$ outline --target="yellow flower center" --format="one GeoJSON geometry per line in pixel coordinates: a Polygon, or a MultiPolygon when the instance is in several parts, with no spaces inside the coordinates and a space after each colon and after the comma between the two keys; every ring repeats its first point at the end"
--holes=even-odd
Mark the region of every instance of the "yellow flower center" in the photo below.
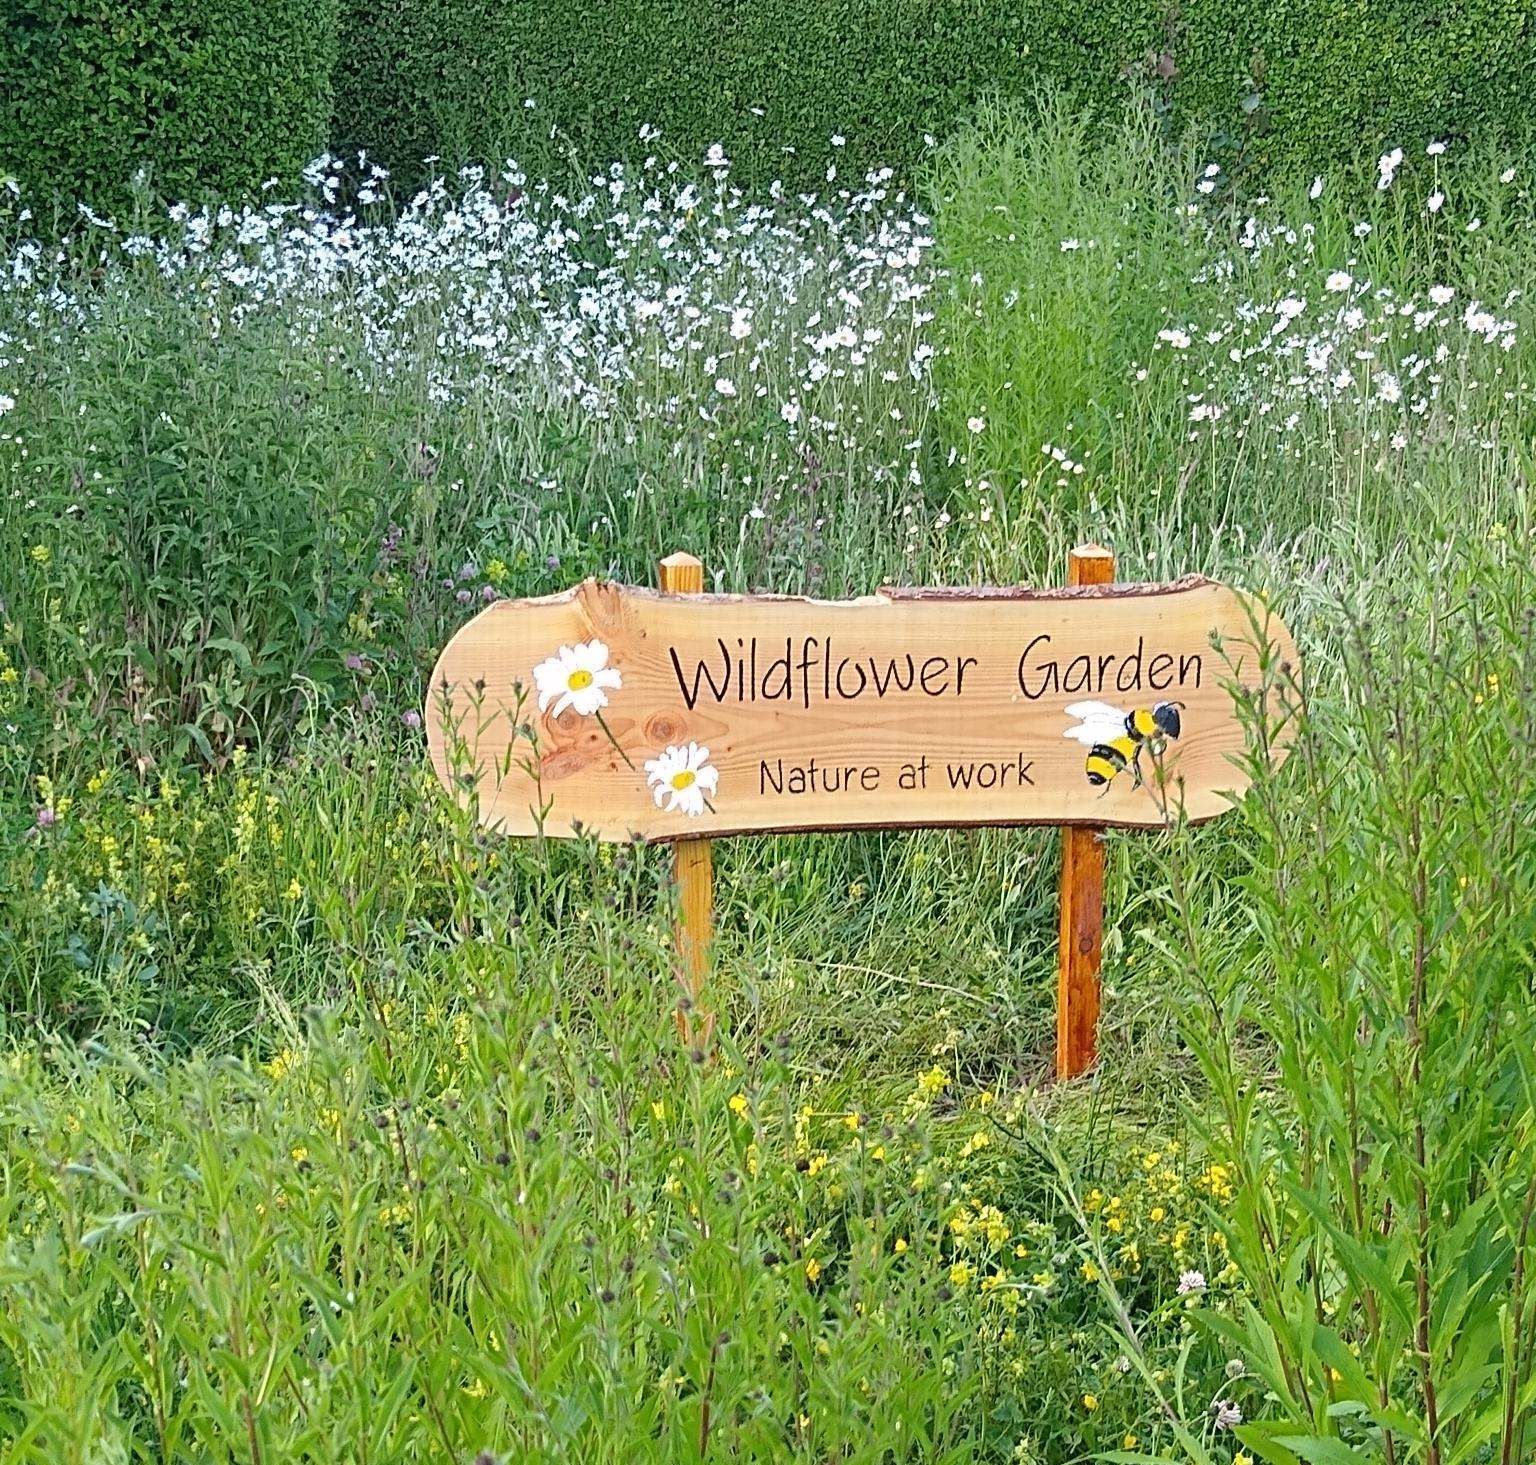
{"type": "Polygon", "coordinates": [[[693,771],[685,769],[677,772],[672,776],[671,785],[675,790],[683,790],[693,785],[696,781],[696,775],[693,771]]]}
{"type": "Polygon", "coordinates": [[[594,679],[592,671],[581,669],[571,673],[568,680],[568,688],[572,691],[578,691],[583,690],[592,685],[594,679]]]}

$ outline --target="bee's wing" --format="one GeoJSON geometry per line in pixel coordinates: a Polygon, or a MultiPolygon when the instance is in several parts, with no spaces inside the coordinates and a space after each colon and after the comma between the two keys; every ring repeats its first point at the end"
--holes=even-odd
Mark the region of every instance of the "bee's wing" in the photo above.
{"type": "Polygon", "coordinates": [[[1077,724],[1066,729],[1064,737],[1078,741],[1088,747],[1107,742],[1123,734],[1126,726],[1126,712],[1102,701],[1085,701],[1069,705],[1066,709],[1068,716],[1078,719],[1077,724]]]}

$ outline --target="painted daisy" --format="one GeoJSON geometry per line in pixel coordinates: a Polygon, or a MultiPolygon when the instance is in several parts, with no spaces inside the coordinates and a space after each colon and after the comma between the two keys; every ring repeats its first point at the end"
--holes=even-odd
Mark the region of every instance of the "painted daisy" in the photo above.
{"type": "Polygon", "coordinates": [[[648,782],[654,792],[656,805],[661,806],[667,799],[666,812],[682,811],[692,818],[703,813],[707,805],[707,795],[715,792],[719,777],[718,770],[709,763],[709,749],[691,741],[685,746],[669,745],[661,756],[646,761],[645,768],[648,782]]]}
{"type": "Polygon", "coordinates": [[[599,713],[608,703],[608,691],[622,687],[621,672],[608,665],[609,651],[605,643],[594,640],[561,647],[555,655],[538,664],[533,671],[540,713],[547,711],[553,702],[553,714],[558,717],[569,706],[583,717],[599,713]]]}

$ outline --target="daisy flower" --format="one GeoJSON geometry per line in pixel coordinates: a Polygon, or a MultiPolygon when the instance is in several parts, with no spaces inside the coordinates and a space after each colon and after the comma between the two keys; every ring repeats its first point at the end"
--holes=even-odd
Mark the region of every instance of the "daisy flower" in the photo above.
{"type": "Polygon", "coordinates": [[[561,647],[555,655],[538,664],[533,671],[540,712],[548,711],[553,703],[553,714],[557,717],[569,707],[584,717],[599,713],[608,703],[608,691],[622,687],[621,672],[608,665],[610,651],[604,642],[594,640],[561,647]]]}
{"type": "Polygon", "coordinates": [[[667,800],[666,812],[682,811],[693,818],[703,813],[707,805],[707,795],[715,792],[719,777],[718,770],[709,763],[709,749],[691,740],[686,746],[669,745],[659,757],[645,761],[645,771],[658,808],[667,800]]]}

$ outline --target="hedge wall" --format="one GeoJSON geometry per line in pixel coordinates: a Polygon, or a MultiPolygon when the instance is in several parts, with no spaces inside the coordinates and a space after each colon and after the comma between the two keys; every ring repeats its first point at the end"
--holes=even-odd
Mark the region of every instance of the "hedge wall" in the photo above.
{"type": "Polygon", "coordinates": [[[941,135],[985,93],[1022,94],[1045,80],[1068,84],[1092,107],[1118,106],[1130,77],[1152,81],[1175,126],[1186,120],[1247,137],[1257,158],[1310,169],[1386,141],[1408,146],[1445,134],[1523,134],[1536,117],[1536,0],[0,0],[0,175],[121,208],[132,172],[148,161],[162,194],[244,193],[272,174],[289,179],[325,142],[378,155],[408,181],[422,173],[422,159],[517,156],[534,169],[560,168],[568,137],[585,168],[636,155],[641,124],[661,125],[669,153],[699,159],[711,143],[723,143],[743,181],[812,184],[822,177],[833,132],[848,136],[840,167],[845,179],[878,162],[906,169],[921,155],[924,133],[941,135]]]}
{"type": "Polygon", "coordinates": [[[325,145],[332,110],[330,82],[336,56],[337,0],[2,0],[0,15],[0,175],[14,175],[30,188],[118,210],[127,204],[129,179],[146,162],[160,194],[184,198],[208,189],[226,197],[251,190],[273,174],[288,180],[325,145]]]}
{"type": "Polygon", "coordinates": [[[1385,141],[1409,145],[1447,133],[1524,131],[1536,111],[1536,0],[600,0],[343,0],[335,141],[366,146],[409,176],[422,156],[512,155],[544,167],[559,153],[547,135],[553,121],[571,138],[585,167],[637,152],[636,130],[647,122],[663,127],[670,150],[695,157],[718,140],[746,179],[809,182],[821,176],[832,132],[849,137],[844,175],[874,161],[905,167],[920,154],[924,132],[941,133],[984,92],[1025,93],[1043,79],[1068,83],[1091,105],[1117,106],[1132,76],[1154,81],[1172,116],[1248,136],[1262,158],[1307,168],[1385,141]]]}

